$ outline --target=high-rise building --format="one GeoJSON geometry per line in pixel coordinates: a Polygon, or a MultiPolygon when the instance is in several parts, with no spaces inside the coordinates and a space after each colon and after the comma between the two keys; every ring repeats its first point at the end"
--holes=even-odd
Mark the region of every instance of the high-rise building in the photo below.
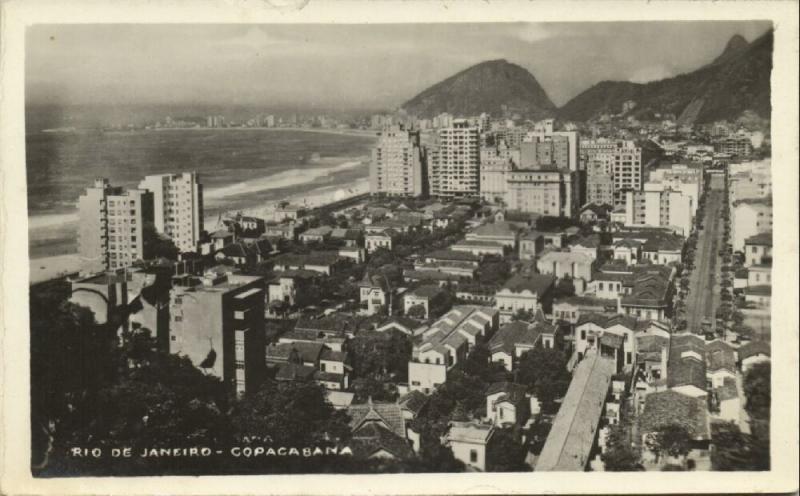
{"type": "Polygon", "coordinates": [[[79,198],[78,207],[80,221],[78,231],[78,250],[83,271],[96,272],[130,266],[133,262],[147,258],[149,254],[145,253],[143,230],[143,224],[153,219],[153,195],[147,191],[139,189],[125,191],[122,187],[112,187],[107,179],[100,178],[79,198]]]}
{"type": "Polygon", "coordinates": [[[693,198],[678,191],[667,188],[657,183],[648,183],[643,191],[627,191],[625,206],[626,217],[625,226],[631,226],[670,227],[680,234],[688,236],[691,231],[694,211],[693,198]]]}
{"type": "Polygon", "coordinates": [[[477,127],[470,127],[466,120],[453,120],[453,126],[438,130],[437,143],[429,156],[429,182],[432,195],[447,198],[478,196],[480,192],[480,176],[479,172],[480,158],[480,136],[477,127]]]}
{"type": "Polygon", "coordinates": [[[202,186],[199,182],[199,174],[192,172],[186,172],[179,174],[166,174],[146,176],[139,184],[139,188],[152,192],[153,196],[154,215],[153,219],[156,230],[172,239],[178,249],[182,252],[192,252],[197,250],[198,245],[203,227],[203,205],[202,186]]]}
{"type": "Polygon", "coordinates": [[[177,284],[170,290],[170,320],[169,349],[170,353],[186,356],[196,366],[213,375],[222,379],[240,394],[257,387],[265,373],[265,350],[266,342],[264,326],[265,296],[264,278],[231,273],[208,272],[200,278],[188,277],[181,284],[177,284]]]}
{"type": "Polygon", "coordinates": [[[383,194],[395,196],[421,196],[427,193],[426,181],[427,177],[424,151],[420,145],[419,132],[409,132],[401,125],[385,127],[377,144],[372,151],[372,159],[370,167],[370,193],[375,194],[383,194]]]}
{"type": "Polygon", "coordinates": [[[613,164],[612,173],[614,184],[614,207],[624,207],[627,198],[626,193],[631,191],[635,192],[642,191],[643,177],[642,148],[636,145],[635,141],[617,141],[613,154],[613,164]]]}
{"type": "Polygon", "coordinates": [[[510,172],[507,176],[507,185],[506,204],[509,209],[549,216],[563,216],[570,217],[577,214],[579,205],[576,193],[578,176],[575,171],[552,169],[521,169],[510,172]]]}
{"type": "Polygon", "coordinates": [[[481,148],[480,153],[481,158],[480,169],[480,195],[483,200],[492,203],[497,203],[499,199],[505,201],[505,197],[507,192],[507,180],[508,174],[512,171],[514,163],[510,154],[506,153],[508,151],[503,142],[503,147],[493,147],[481,148]]]}
{"type": "Polygon", "coordinates": [[[600,205],[614,205],[614,182],[612,172],[613,155],[599,154],[592,159],[585,163],[586,173],[586,203],[600,205]]]}

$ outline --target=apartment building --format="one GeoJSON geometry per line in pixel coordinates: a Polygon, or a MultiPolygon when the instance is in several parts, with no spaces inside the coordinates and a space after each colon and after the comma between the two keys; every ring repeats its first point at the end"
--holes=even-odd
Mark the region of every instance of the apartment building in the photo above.
{"type": "Polygon", "coordinates": [[[565,216],[570,217],[577,214],[579,206],[577,191],[577,172],[552,168],[548,169],[521,169],[510,172],[507,177],[507,184],[506,205],[510,210],[553,216],[565,216]]]}
{"type": "Polygon", "coordinates": [[[265,283],[262,277],[209,271],[199,278],[188,278],[184,284],[174,286],[170,293],[170,325],[169,352],[188,357],[194,365],[206,372],[222,379],[240,394],[257,387],[265,374],[265,348],[266,344],[264,328],[265,302],[265,283]]]}
{"type": "Polygon", "coordinates": [[[734,251],[744,251],[746,240],[751,237],[760,233],[771,232],[773,228],[772,198],[770,197],[751,199],[745,199],[734,201],[731,210],[731,240],[734,251]]]}
{"type": "Polygon", "coordinates": [[[508,176],[513,169],[514,163],[512,156],[506,152],[507,148],[503,145],[502,149],[498,147],[482,148],[480,151],[480,193],[481,199],[491,203],[497,203],[504,200],[507,192],[507,182],[508,176]]]}
{"type": "Polygon", "coordinates": [[[431,195],[446,198],[454,198],[476,196],[480,195],[480,135],[477,127],[471,127],[466,120],[460,119],[453,121],[452,127],[438,129],[437,142],[429,157],[429,179],[431,195]]]}
{"type": "Polygon", "coordinates": [[[124,191],[122,187],[112,187],[107,179],[100,178],[78,198],[78,206],[80,223],[78,229],[78,251],[81,261],[81,270],[88,272],[96,272],[130,266],[133,262],[147,258],[144,245],[143,224],[153,219],[153,195],[147,191],[136,189],[124,191]]]}
{"type": "Polygon", "coordinates": [[[416,197],[426,194],[426,178],[424,149],[420,146],[420,138],[419,133],[406,130],[403,125],[395,125],[384,128],[377,144],[372,151],[372,158],[370,168],[370,193],[394,196],[405,196],[416,197]]]}
{"type": "Polygon", "coordinates": [[[696,206],[691,196],[685,195],[680,191],[665,189],[662,184],[648,183],[643,191],[627,191],[625,206],[626,217],[625,226],[632,226],[669,227],[680,234],[687,235],[691,232],[693,217],[696,206]]]}
{"type": "Polygon", "coordinates": [[[151,192],[153,196],[153,220],[156,230],[172,239],[178,249],[182,252],[192,252],[197,251],[203,227],[203,201],[202,186],[199,182],[199,175],[194,172],[186,172],[179,174],[148,175],[139,183],[139,188],[151,192]]]}

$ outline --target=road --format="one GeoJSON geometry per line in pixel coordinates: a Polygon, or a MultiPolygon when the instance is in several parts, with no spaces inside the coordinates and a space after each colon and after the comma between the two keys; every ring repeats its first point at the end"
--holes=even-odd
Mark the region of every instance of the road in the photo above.
{"type": "Polygon", "coordinates": [[[714,328],[716,324],[715,313],[718,302],[720,266],[718,252],[721,247],[723,227],[721,215],[724,202],[724,180],[720,177],[712,177],[710,189],[707,194],[704,213],[703,228],[698,234],[698,239],[695,257],[695,267],[690,277],[689,293],[686,301],[687,307],[687,322],[688,330],[699,333],[703,319],[710,320],[714,328]]]}

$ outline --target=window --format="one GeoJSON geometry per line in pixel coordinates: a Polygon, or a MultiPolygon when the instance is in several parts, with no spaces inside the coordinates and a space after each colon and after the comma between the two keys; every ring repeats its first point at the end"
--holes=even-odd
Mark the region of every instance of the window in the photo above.
{"type": "Polygon", "coordinates": [[[473,449],[471,449],[470,452],[470,462],[473,463],[477,463],[478,459],[478,455],[477,450],[473,449]]]}
{"type": "Polygon", "coordinates": [[[581,340],[585,340],[586,338],[586,332],[585,330],[581,330],[581,340]]]}
{"type": "Polygon", "coordinates": [[[411,382],[412,386],[419,386],[422,384],[418,381],[413,381],[411,382]]]}

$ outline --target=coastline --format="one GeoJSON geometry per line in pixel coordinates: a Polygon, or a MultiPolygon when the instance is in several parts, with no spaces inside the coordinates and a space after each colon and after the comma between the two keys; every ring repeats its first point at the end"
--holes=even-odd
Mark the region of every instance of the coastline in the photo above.
{"type": "Polygon", "coordinates": [[[260,131],[280,131],[303,132],[327,134],[372,138],[377,139],[377,131],[373,130],[341,129],[319,128],[291,127],[221,127],[217,128],[201,127],[189,127],[183,128],[175,127],[173,128],[153,128],[129,131],[127,130],[105,130],[106,133],[113,133],[117,132],[121,133],[143,131],[158,131],[162,132],[177,131],[245,131],[249,130],[260,131]]]}

